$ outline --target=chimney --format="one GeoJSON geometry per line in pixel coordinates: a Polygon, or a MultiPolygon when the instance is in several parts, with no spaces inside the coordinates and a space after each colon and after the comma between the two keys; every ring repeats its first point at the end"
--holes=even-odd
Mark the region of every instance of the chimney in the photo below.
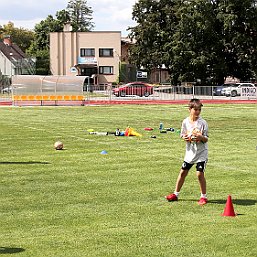
{"type": "Polygon", "coordinates": [[[63,32],[71,32],[72,31],[72,27],[70,23],[65,23],[64,25],[63,32]]]}
{"type": "Polygon", "coordinates": [[[11,46],[12,45],[11,36],[9,35],[4,35],[3,42],[5,45],[11,46]]]}

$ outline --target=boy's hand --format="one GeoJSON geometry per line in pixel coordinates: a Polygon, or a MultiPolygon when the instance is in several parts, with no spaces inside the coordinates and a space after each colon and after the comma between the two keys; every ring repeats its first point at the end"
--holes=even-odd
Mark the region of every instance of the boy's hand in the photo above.
{"type": "Polygon", "coordinates": [[[191,137],[191,141],[197,142],[201,142],[206,143],[208,140],[206,137],[200,134],[196,134],[198,135],[194,135],[191,137]]]}
{"type": "Polygon", "coordinates": [[[203,136],[200,134],[195,134],[197,135],[192,135],[191,137],[191,141],[198,142],[202,141],[203,136]]]}
{"type": "Polygon", "coordinates": [[[182,138],[186,141],[191,141],[191,137],[187,134],[183,134],[185,135],[182,135],[182,138]]]}
{"type": "Polygon", "coordinates": [[[204,136],[200,135],[202,134],[191,135],[191,136],[187,134],[183,135],[182,136],[183,140],[190,142],[199,142],[203,141],[204,142],[206,141],[204,136]]]}

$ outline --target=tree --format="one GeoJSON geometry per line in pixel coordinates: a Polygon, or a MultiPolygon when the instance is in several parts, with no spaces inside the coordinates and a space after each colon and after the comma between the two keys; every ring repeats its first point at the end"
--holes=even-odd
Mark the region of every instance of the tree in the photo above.
{"type": "Polygon", "coordinates": [[[18,28],[14,26],[14,23],[10,22],[7,23],[7,24],[0,27],[0,38],[3,38],[4,35],[10,35],[13,42],[21,48],[23,52],[27,52],[26,51],[29,47],[31,43],[34,39],[35,34],[33,31],[22,28],[18,28]]]}
{"type": "Polygon", "coordinates": [[[42,20],[38,25],[37,23],[34,29],[35,33],[35,38],[28,51],[29,54],[37,58],[36,74],[43,74],[47,75],[50,74],[50,60],[49,58],[50,32],[59,32],[63,31],[64,25],[66,23],[71,23],[74,32],[79,31],[90,31],[93,26],[91,19],[92,12],[91,8],[86,6],[86,1],[81,0],[73,1],[69,2],[66,9],[56,12],[56,17],[50,15],[44,20],[42,20]]]}
{"type": "Polygon", "coordinates": [[[48,15],[48,16],[44,21],[43,19],[40,23],[36,24],[34,29],[35,33],[35,39],[30,49],[31,52],[35,52],[38,50],[42,50],[49,49],[49,42],[50,32],[58,32],[63,30],[63,26],[65,22],[64,20],[60,21],[61,20],[55,19],[52,15],[48,15]]]}
{"type": "Polygon", "coordinates": [[[175,12],[178,22],[176,26],[176,29],[173,35],[171,45],[172,52],[174,57],[170,65],[172,78],[174,82],[183,81],[189,81],[191,82],[202,81],[206,83],[208,78],[210,80],[213,75],[213,67],[216,62],[214,59],[216,55],[215,48],[219,46],[218,34],[214,33],[216,21],[211,1],[201,0],[186,2],[187,3],[181,2],[177,3],[175,12]]]}
{"type": "Polygon", "coordinates": [[[56,13],[57,19],[55,19],[52,15],[48,15],[46,19],[35,25],[34,32],[35,30],[35,37],[27,52],[29,55],[35,57],[37,61],[36,62],[36,74],[41,75],[46,75],[50,74],[50,63],[49,48],[50,32],[56,32],[63,31],[63,27],[65,23],[69,20],[69,16],[68,16],[66,11],[64,10],[63,10],[56,13]]]}
{"type": "Polygon", "coordinates": [[[222,56],[226,65],[226,69],[227,75],[234,76],[244,80],[248,80],[254,76],[256,76],[256,67],[257,53],[256,49],[257,43],[257,1],[251,0],[240,1],[238,0],[228,0],[225,2],[221,0],[217,6],[217,18],[222,25],[220,33],[223,41],[222,56]]]}
{"type": "Polygon", "coordinates": [[[142,66],[148,70],[163,64],[166,56],[163,56],[166,37],[165,33],[166,29],[166,19],[164,19],[167,10],[162,8],[164,2],[173,2],[171,1],[163,1],[159,2],[152,0],[142,0],[135,4],[134,6],[132,15],[134,20],[139,24],[131,29],[130,37],[136,40],[136,44],[132,48],[130,52],[130,60],[138,67],[142,66]]]}
{"type": "Polygon", "coordinates": [[[87,1],[83,0],[70,0],[67,6],[67,10],[69,14],[70,20],[73,30],[73,31],[77,31],[84,32],[91,31],[94,26],[93,22],[92,21],[92,14],[93,12],[91,8],[87,5],[87,1]]]}
{"type": "Polygon", "coordinates": [[[169,70],[172,82],[176,84],[182,81],[193,81],[200,80],[204,83],[222,83],[227,75],[234,76],[244,80],[249,80],[256,72],[256,57],[257,16],[256,1],[252,0],[239,1],[239,0],[216,1],[212,0],[194,0],[190,1],[180,0],[140,0],[134,5],[132,15],[137,24],[135,27],[130,28],[131,32],[129,36],[137,42],[131,50],[131,58],[138,67],[143,66],[149,69],[164,64],[169,70]]]}

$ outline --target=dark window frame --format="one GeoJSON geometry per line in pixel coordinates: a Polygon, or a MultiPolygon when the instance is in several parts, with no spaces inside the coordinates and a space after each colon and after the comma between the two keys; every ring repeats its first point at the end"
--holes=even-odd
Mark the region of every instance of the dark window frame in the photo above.
{"type": "Polygon", "coordinates": [[[93,48],[80,48],[80,56],[83,57],[95,57],[95,49],[93,48]]]}
{"type": "Polygon", "coordinates": [[[114,49],[112,48],[99,48],[99,57],[112,57],[114,56],[113,52],[114,54],[114,49]]]}
{"type": "Polygon", "coordinates": [[[109,75],[113,75],[114,74],[113,69],[114,71],[114,67],[112,66],[99,66],[99,74],[109,75]],[[106,70],[104,69],[109,68],[109,72],[104,71],[106,70]]]}

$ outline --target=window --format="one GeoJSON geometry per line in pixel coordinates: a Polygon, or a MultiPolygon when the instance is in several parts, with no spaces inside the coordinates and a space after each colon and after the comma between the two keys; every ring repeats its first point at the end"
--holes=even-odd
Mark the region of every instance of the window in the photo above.
{"type": "Polygon", "coordinates": [[[93,48],[81,48],[80,51],[80,56],[83,57],[95,57],[95,49],[93,48]]]}
{"type": "Polygon", "coordinates": [[[111,48],[100,48],[99,51],[99,57],[113,57],[113,49],[111,48]]]}
{"type": "Polygon", "coordinates": [[[95,67],[91,68],[93,67],[90,67],[86,68],[81,68],[81,75],[85,76],[89,76],[90,78],[93,74],[97,74],[97,68],[95,67]]]}
{"type": "Polygon", "coordinates": [[[113,66],[99,66],[99,73],[102,74],[113,74],[113,66]]]}

